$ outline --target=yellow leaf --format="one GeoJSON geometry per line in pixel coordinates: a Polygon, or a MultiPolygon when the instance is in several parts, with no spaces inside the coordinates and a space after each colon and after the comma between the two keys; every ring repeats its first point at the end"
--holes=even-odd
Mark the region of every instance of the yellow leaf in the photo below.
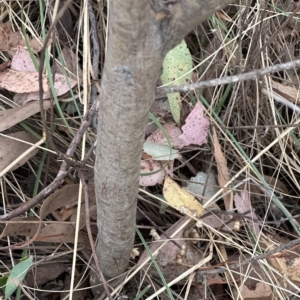
{"type": "Polygon", "coordinates": [[[203,207],[199,201],[193,196],[182,188],[168,176],[166,176],[163,189],[163,194],[166,200],[169,204],[177,209],[181,212],[183,212],[186,214],[193,215],[195,212],[197,217],[201,215],[203,211],[203,207]]]}

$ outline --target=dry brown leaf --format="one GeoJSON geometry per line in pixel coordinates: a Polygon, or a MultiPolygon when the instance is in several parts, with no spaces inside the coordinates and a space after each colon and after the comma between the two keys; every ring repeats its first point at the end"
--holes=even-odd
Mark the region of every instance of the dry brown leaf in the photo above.
{"type": "MultiPolygon", "coordinates": [[[[177,125],[173,124],[164,124],[163,126],[169,136],[169,137],[172,147],[177,148],[182,148],[183,146],[183,142],[179,138],[179,137],[182,133],[181,129],[179,129],[177,125]]],[[[146,140],[146,141],[162,145],[169,146],[168,140],[164,134],[161,129],[158,129],[150,135],[146,140]]]]}
{"type": "MultiPolygon", "coordinates": [[[[69,92],[70,88],[66,79],[63,75],[59,74],[56,74],[55,79],[54,86],[56,90],[57,94],[57,96],[60,96],[68,92],[69,92]]],[[[14,98],[14,102],[15,102],[20,105],[23,105],[30,101],[37,100],[39,100],[39,93],[37,92],[33,92],[31,93],[20,93],[15,95],[14,98]]],[[[77,81],[73,79],[69,78],[69,82],[72,89],[77,83],[77,81]]],[[[49,99],[50,97],[50,91],[44,92],[43,99],[49,99]]],[[[71,99],[70,97],[68,101],[72,101],[72,97],[71,99]]]]}
{"type": "MultiPolygon", "coordinates": [[[[12,28],[10,21],[5,23],[1,23],[0,26],[0,51],[6,51],[12,56],[14,55],[18,46],[22,46],[22,47],[26,46],[26,44],[21,32],[18,30],[14,32],[12,28]]],[[[40,39],[38,39],[34,38],[29,41],[31,48],[35,53],[40,51],[42,49],[43,45],[43,44],[40,39]]],[[[48,43],[48,45],[52,45],[52,39],[50,39],[48,43]]]]}
{"type": "MultiPolygon", "coordinates": [[[[74,286],[76,287],[72,292],[72,299],[77,300],[82,300],[87,299],[90,297],[89,292],[91,286],[90,284],[89,277],[91,276],[87,276],[86,272],[84,269],[83,272],[79,274],[77,273],[74,279],[74,286]]],[[[55,299],[59,300],[70,299],[70,293],[72,277],[70,275],[66,276],[65,275],[64,283],[64,287],[63,285],[62,290],[59,294],[58,298],[55,299]]],[[[100,280],[97,285],[98,286],[94,287],[96,291],[94,295],[98,294],[100,280]]],[[[92,265],[91,269],[96,269],[96,267],[92,265]]],[[[105,299],[103,298],[95,297],[98,299],[105,299]]],[[[97,276],[99,276],[98,273],[97,276]]]]}
{"type": "MultiPolygon", "coordinates": [[[[29,53],[25,48],[19,46],[16,53],[13,58],[11,68],[16,71],[21,71],[25,72],[29,74],[35,74],[36,70],[29,53]]],[[[54,86],[56,91],[57,96],[60,96],[66,93],[77,84],[77,81],[71,78],[67,80],[64,75],[56,74],[54,82],[54,86]],[[70,86],[67,84],[70,83],[70,86]]],[[[12,87],[10,87],[11,90],[17,93],[14,97],[14,101],[20,105],[23,105],[28,102],[32,100],[39,100],[39,92],[38,94],[39,89],[34,90],[20,91],[12,90],[12,87]]],[[[44,87],[43,99],[50,98],[50,91],[44,87]]],[[[17,85],[25,85],[21,80],[17,85]]],[[[34,79],[38,80],[38,76],[34,79]]],[[[27,85],[27,82],[24,83],[27,85]]]]}
{"type": "MultiPolygon", "coordinates": [[[[14,56],[13,57],[11,65],[11,69],[17,71],[30,74],[36,74],[37,71],[35,66],[31,58],[29,51],[24,48],[25,47],[19,46],[18,46],[17,50],[14,56]]],[[[24,92],[16,91],[14,91],[18,93],[14,96],[14,101],[20,105],[23,105],[28,102],[32,100],[36,100],[39,99],[39,93],[37,92],[39,88],[36,90],[29,90],[24,92]]],[[[44,87],[43,99],[48,98],[49,98],[48,85],[46,90],[44,87]]],[[[38,77],[34,79],[38,81],[38,77]]],[[[43,77],[46,78],[46,76],[43,77]]]]}
{"type": "Polygon", "coordinates": [[[288,189],[287,188],[283,182],[280,179],[269,176],[264,174],[263,176],[265,180],[268,184],[278,192],[288,195],[289,193],[288,189]]]}
{"type": "MultiPolygon", "coordinates": [[[[79,230],[81,230],[84,232],[86,232],[86,216],[85,203],[82,203],[80,210],[79,225],[79,230]]],[[[96,203],[94,200],[94,205],[90,205],[89,208],[90,217],[96,222],[97,222],[97,208],[96,203]]],[[[73,212],[70,218],[70,221],[78,223],[77,222],[78,206],[76,206],[75,208],[74,206],[73,212]]],[[[98,235],[98,229],[95,223],[91,223],[90,226],[91,231],[94,237],[98,235]]]]}
{"type": "MultiPolygon", "coordinates": [[[[74,243],[75,239],[75,226],[71,224],[65,223],[51,223],[41,229],[38,235],[35,239],[35,241],[40,241],[56,243],[74,243]]],[[[88,246],[90,245],[88,237],[79,232],[78,237],[78,243],[84,244],[84,245],[88,246]]]]}
{"type": "MultiPolygon", "coordinates": [[[[26,104],[23,106],[5,110],[0,111],[0,132],[1,132],[8,129],[22,121],[35,114],[39,112],[40,112],[40,103],[35,101],[26,104]]],[[[49,100],[45,100],[43,101],[44,109],[46,109],[50,108],[51,104],[49,100]]]]}
{"type": "Polygon", "coordinates": [[[272,80],[271,82],[273,90],[279,94],[287,99],[287,100],[296,104],[299,104],[300,98],[300,90],[294,87],[284,85],[278,82],[272,80]]]}
{"type": "Polygon", "coordinates": [[[61,220],[64,221],[70,218],[70,216],[72,216],[74,210],[74,206],[70,207],[72,208],[65,208],[64,206],[58,214],[61,220]]]}
{"type": "Polygon", "coordinates": [[[21,34],[19,31],[15,32],[12,30],[11,23],[7,22],[8,23],[4,23],[0,24],[0,51],[7,51],[14,50],[18,45],[22,45],[25,46],[25,43],[21,34]]]}
{"type": "MultiPolygon", "coordinates": [[[[50,213],[62,207],[64,207],[73,203],[77,203],[78,196],[79,190],[79,185],[77,184],[68,184],[61,189],[57,190],[46,199],[43,204],[40,211],[40,215],[41,219],[43,219],[50,213]]],[[[95,197],[94,185],[92,184],[88,184],[89,190],[89,200],[91,204],[94,201],[95,197]]]]}
{"type": "Polygon", "coordinates": [[[36,69],[34,64],[31,58],[29,51],[24,48],[25,47],[19,46],[18,46],[15,54],[12,59],[11,65],[11,69],[18,71],[37,72],[38,70],[36,69]]]}
{"type": "Polygon", "coordinates": [[[59,73],[63,75],[64,75],[63,69],[68,70],[67,75],[71,77],[72,79],[77,80],[77,74],[80,83],[82,80],[83,74],[82,70],[79,65],[79,59],[77,55],[71,49],[67,47],[64,47],[62,51],[62,53],[64,61],[64,65],[62,66],[61,66],[58,64],[57,63],[58,71],[59,73]]]}
{"type": "MultiPolygon", "coordinates": [[[[35,92],[39,91],[38,72],[16,71],[17,70],[7,69],[3,72],[0,72],[0,87],[1,87],[15,93],[26,93],[35,92]]],[[[43,87],[44,91],[48,91],[48,81],[47,77],[43,75],[43,87]]]]}
{"type": "MultiPolygon", "coordinates": [[[[247,264],[239,266],[238,272],[230,272],[230,274],[237,283],[241,283],[242,286],[238,286],[243,296],[239,297],[236,288],[233,289],[234,296],[233,299],[250,299],[248,300],[263,299],[267,300],[269,299],[273,299],[272,297],[270,298],[269,288],[274,284],[274,281],[278,282],[274,277],[270,278],[270,273],[271,272],[267,273],[264,267],[260,262],[256,261],[252,261],[251,264],[247,264]],[[261,286],[262,282],[265,286],[261,286]],[[241,288],[245,286],[248,288],[241,288]],[[242,277],[242,282],[240,281],[242,277]]],[[[242,262],[247,259],[251,259],[253,256],[247,253],[236,253],[231,255],[228,259],[229,265],[238,263],[242,262]]],[[[273,271],[271,276],[276,276],[273,271]]]]}
{"type": "MultiPolygon", "coordinates": [[[[242,296],[242,298],[240,299],[247,300],[269,300],[273,299],[273,293],[271,288],[270,285],[263,282],[257,282],[255,288],[256,289],[249,289],[244,283],[243,285],[240,292],[242,296]]],[[[236,291],[235,294],[235,299],[236,299],[240,298],[237,296],[239,295],[236,291]]]]}
{"type": "MultiPolygon", "coordinates": [[[[170,242],[166,244],[163,248],[161,248],[156,256],[156,260],[160,267],[162,268],[163,274],[167,281],[169,282],[176,278],[186,271],[191,267],[199,263],[203,258],[200,252],[187,241],[184,237],[185,231],[191,229],[189,224],[186,228],[177,233],[173,239],[171,240],[176,241],[177,245],[174,244],[175,243],[170,242]],[[184,244],[186,247],[186,254],[182,256],[182,263],[178,265],[177,259],[180,249],[178,245],[182,247],[184,244]]],[[[190,216],[184,216],[173,225],[166,231],[166,236],[170,236],[180,228],[183,224],[187,222],[190,216]]],[[[208,274],[206,278],[206,284],[212,284],[217,281],[220,283],[225,281],[217,274],[208,274]]],[[[161,239],[152,243],[150,246],[150,252],[153,253],[167,238],[161,235],[161,239]]],[[[149,272],[148,275],[153,275],[157,274],[156,269],[152,266],[149,270],[148,268],[151,263],[151,259],[150,262],[143,268],[149,272]]],[[[142,264],[148,256],[148,252],[145,250],[139,258],[138,265],[142,264]]]]}
{"type": "MultiPolygon", "coordinates": [[[[41,208],[40,213],[40,217],[43,219],[50,213],[59,209],[63,207],[68,207],[72,206],[77,205],[78,200],[79,186],[78,184],[68,184],[61,189],[56,191],[45,200],[41,208]]],[[[88,187],[89,202],[91,206],[95,201],[95,190],[93,184],[89,184],[88,187]]],[[[85,223],[85,206],[83,205],[81,210],[80,223],[80,229],[85,223]]],[[[71,221],[76,221],[73,217],[74,214],[77,213],[77,209],[75,208],[71,217],[71,221]]]]}
{"type": "MultiPolygon", "coordinates": [[[[218,177],[219,185],[222,187],[226,186],[225,185],[229,180],[229,176],[226,159],[223,153],[220,145],[219,142],[215,128],[213,126],[213,135],[214,153],[218,171],[218,177]]],[[[232,210],[233,208],[233,195],[232,191],[227,188],[225,189],[224,190],[224,194],[227,193],[223,197],[226,210],[232,210]]]]}
{"type": "MultiPolygon", "coordinates": [[[[77,85],[77,81],[71,78],[68,78],[68,81],[67,80],[65,76],[60,74],[56,74],[55,77],[54,87],[55,87],[57,94],[57,96],[59,96],[63,95],[68,92],[76,85],[77,85]],[[70,88],[69,86],[68,83],[69,82],[70,84],[70,88]]],[[[69,100],[72,101],[74,100],[69,100]]]]}
{"type": "MultiPolygon", "coordinates": [[[[220,229],[223,231],[227,231],[231,232],[234,228],[234,226],[235,222],[229,222],[231,218],[227,215],[222,216],[218,214],[218,215],[213,213],[213,210],[211,210],[211,214],[202,218],[201,219],[202,222],[210,227],[214,228],[215,229],[220,229]]],[[[204,210],[203,216],[204,215],[208,212],[204,210]]]]}
{"type": "Polygon", "coordinates": [[[30,287],[35,287],[40,286],[52,280],[55,280],[58,276],[67,271],[67,267],[64,263],[60,262],[55,262],[57,263],[46,263],[43,265],[39,265],[31,267],[25,277],[27,285],[30,287]]]}
{"type": "MultiPolygon", "coordinates": [[[[3,170],[12,163],[16,159],[20,157],[25,151],[31,147],[30,143],[31,144],[34,144],[39,140],[31,134],[25,131],[22,131],[14,133],[8,134],[5,136],[0,136],[0,170],[3,170]],[[29,144],[25,143],[10,138],[8,137],[16,138],[22,141],[28,142],[29,144]]],[[[18,168],[27,162],[31,157],[35,156],[39,149],[40,148],[34,148],[30,153],[25,156],[15,165],[9,170],[12,171],[18,168]]]]}
{"type": "Polygon", "coordinates": [[[218,16],[220,18],[228,22],[231,22],[232,24],[233,21],[229,16],[224,14],[220,12],[216,12],[216,13],[218,16]]]}
{"type": "MultiPolygon", "coordinates": [[[[0,238],[7,236],[25,236],[30,238],[34,237],[33,241],[38,241],[58,243],[74,243],[75,233],[74,229],[74,225],[66,223],[57,222],[57,223],[46,224],[38,219],[39,218],[32,217],[28,218],[13,218],[12,221],[15,221],[7,224],[0,236],[0,238]],[[23,222],[17,222],[21,220],[23,222]],[[29,221],[25,223],[24,221],[29,221]]],[[[89,242],[88,238],[81,233],[78,234],[79,242],[89,247],[89,242]]]]}
{"type": "MultiPolygon", "coordinates": [[[[248,213],[244,216],[247,216],[253,219],[255,219],[257,220],[258,218],[252,208],[250,196],[248,191],[240,191],[240,193],[236,193],[234,196],[234,198],[235,206],[240,214],[244,214],[245,212],[250,211],[250,213],[248,213]]],[[[249,221],[254,224],[252,224],[252,225],[254,232],[257,236],[260,234],[260,227],[257,222],[253,221],[254,222],[249,221]]]]}
{"type": "Polygon", "coordinates": [[[140,179],[139,184],[142,186],[153,186],[157,184],[162,184],[164,179],[167,174],[172,177],[173,177],[173,166],[174,160],[167,162],[163,162],[148,160],[142,160],[141,163],[141,174],[154,172],[160,170],[160,171],[154,174],[146,176],[140,176],[140,179]]]}
{"type": "MultiPolygon", "coordinates": [[[[166,233],[167,236],[170,236],[176,231],[191,218],[188,215],[184,216],[180,219],[167,230],[166,233]]],[[[177,245],[181,246],[187,243],[185,242],[183,238],[183,234],[184,230],[181,230],[173,239],[179,244],[177,245]]],[[[142,264],[145,259],[149,256],[147,251],[145,250],[140,257],[138,263],[138,265],[142,264]]],[[[156,241],[150,246],[151,253],[152,253],[158,249],[161,243],[156,241]]],[[[171,260],[175,260],[176,258],[176,252],[172,251],[166,254],[168,254],[168,259],[171,260]]],[[[166,240],[165,236],[161,236],[161,240],[162,242],[166,240]]],[[[188,225],[187,224],[186,228],[190,226],[188,225]]],[[[178,251],[178,246],[177,249],[178,251]]]]}
{"type": "MultiPolygon", "coordinates": [[[[80,223],[79,227],[80,229],[84,227],[86,223],[85,202],[84,204],[83,202],[81,206],[80,217],[80,223]]],[[[97,208],[95,204],[95,201],[91,202],[90,203],[89,210],[90,216],[93,220],[97,221],[97,208]],[[94,205],[90,205],[93,203],[94,203],[94,205]]],[[[78,206],[74,207],[70,219],[71,222],[76,222],[77,219],[78,207],[76,207],[78,206]]],[[[93,232],[94,227],[92,225],[91,228],[93,232]]]]}
{"type": "MultiPolygon", "coordinates": [[[[285,278],[285,276],[299,284],[300,280],[300,257],[299,253],[300,247],[298,244],[297,246],[293,248],[293,251],[278,252],[274,258],[268,258],[268,260],[275,269],[277,269],[285,278]],[[282,258],[281,256],[282,253],[282,258]]],[[[272,240],[267,240],[269,241],[264,240],[264,241],[270,250],[277,246],[272,240]]]]}
{"type": "MultiPolygon", "coordinates": [[[[25,40],[23,38],[22,34],[18,29],[15,33],[12,29],[11,22],[6,22],[8,23],[4,23],[0,24],[0,51],[6,51],[12,56],[14,55],[18,46],[26,46],[25,40]]],[[[40,40],[35,38],[29,41],[31,48],[34,52],[38,52],[42,49],[43,45],[40,38],[40,40]]],[[[48,45],[52,45],[52,38],[48,43],[48,45]]]]}
{"type": "MultiPolygon", "coordinates": [[[[33,217],[31,218],[14,218],[14,222],[8,223],[0,236],[1,239],[5,236],[26,236],[31,238],[34,237],[34,241],[39,241],[59,243],[74,243],[74,225],[72,224],[58,222],[45,225],[46,223],[37,218],[33,217]],[[21,223],[17,221],[29,221],[25,223],[21,223]]],[[[50,213],[60,208],[76,202],[78,197],[79,189],[79,184],[74,184],[72,185],[67,185],[51,194],[44,202],[41,208],[40,215],[41,220],[45,219],[50,213]]],[[[94,185],[90,184],[89,186],[89,200],[91,204],[95,199],[94,185]]],[[[89,242],[87,237],[81,233],[79,233],[79,242],[88,246],[89,242]]]]}
{"type": "MultiPolygon", "coordinates": [[[[35,38],[31,40],[30,40],[29,44],[30,44],[32,51],[36,53],[41,51],[43,47],[43,43],[41,38],[35,38]]],[[[50,46],[52,43],[52,38],[50,38],[48,42],[48,45],[46,46],[50,46]]]]}
{"type": "MultiPolygon", "coordinates": [[[[30,72],[34,73],[35,67],[31,59],[29,52],[23,47],[18,47],[17,51],[13,58],[12,65],[12,69],[19,71],[23,71],[30,72]]],[[[69,73],[67,75],[69,76],[68,80],[65,76],[62,68],[58,70],[62,72],[62,74],[56,73],[54,83],[54,87],[56,91],[56,95],[59,96],[63,95],[70,91],[77,83],[76,77],[69,73]]],[[[18,91],[14,97],[14,101],[20,105],[23,105],[28,102],[34,100],[39,100],[39,94],[38,90],[34,90],[22,92],[18,91]]],[[[74,53],[70,50],[64,48],[63,52],[66,57],[66,68],[70,68],[72,72],[77,72],[77,67],[81,77],[82,77],[82,72],[78,65],[78,59],[74,53]]],[[[44,88],[43,99],[50,99],[50,90],[44,88]]],[[[67,101],[71,101],[71,99],[67,101]]]]}
{"type": "Polygon", "coordinates": [[[29,217],[25,218],[17,217],[12,219],[10,223],[8,223],[2,232],[0,236],[1,239],[6,236],[30,236],[30,237],[34,236],[40,224],[39,223],[39,219],[35,217],[29,217]]]}
{"type": "MultiPolygon", "coordinates": [[[[31,93],[18,93],[14,95],[13,100],[15,103],[21,106],[23,106],[28,103],[33,101],[34,100],[39,100],[39,93],[37,92],[33,92],[31,93]]],[[[43,93],[43,99],[47,98],[48,95],[49,97],[49,93],[43,93]]]]}

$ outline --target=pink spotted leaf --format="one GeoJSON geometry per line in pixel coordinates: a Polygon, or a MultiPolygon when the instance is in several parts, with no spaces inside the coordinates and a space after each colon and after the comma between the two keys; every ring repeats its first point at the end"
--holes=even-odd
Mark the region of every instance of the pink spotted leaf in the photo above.
{"type": "Polygon", "coordinates": [[[193,110],[191,112],[186,119],[186,123],[185,124],[182,128],[183,134],[179,136],[179,138],[183,143],[184,147],[192,144],[201,146],[202,144],[207,143],[207,136],[209,128],[209,124],[210,124],[208,120],[204,115],[203,107],[202,107],[200,103],[197,103],[193,110]]]}

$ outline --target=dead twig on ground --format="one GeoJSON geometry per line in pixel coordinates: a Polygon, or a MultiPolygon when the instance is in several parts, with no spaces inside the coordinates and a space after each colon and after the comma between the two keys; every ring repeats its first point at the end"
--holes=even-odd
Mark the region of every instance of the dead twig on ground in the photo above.
{"type": "Polygon", "coordinates": [[[226,76],[221,78],[217,78],[210,80],[184,85],[179,86],[161,87],[157,88],[157,94],[167,93],[182,92],[188,92],[200,89],[222,85],[227,84],[239,82],[247,80],[252,80],[262,76],[268,75],[268,74],[281,71],[295,68],[300,66],[300,60],[295,60],[290,62],[286,63],[279,64],[265,68],[237,75],[230,76],[226,76]]]}

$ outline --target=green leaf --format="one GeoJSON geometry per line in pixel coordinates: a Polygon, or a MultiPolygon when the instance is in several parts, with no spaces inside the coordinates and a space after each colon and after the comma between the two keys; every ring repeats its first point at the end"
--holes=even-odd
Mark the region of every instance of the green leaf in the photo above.
{"type": "Polygon", "coordinates": [[[142,298],[144,296],[151,286],[149,285],[143,289],[134,299],[134,300],[138,300],[142,298]]]}
{"type": "Polygon", "coordinates": [[[3,276],[0,278],[0,288],[3,289],[4,289],[8,279],[9,275],[8,274],[3,276]]]}
{"type": "MultiPolygon", "coordinates": [[[[163,63],[163,74],[161,75],[161,79],[164,85],[171,83],[171,85],[183,85],[189,83],[192,77],[192,57],[188,48],[184,40],[180,44],[167,53],[163,63]]],[[[171,110],[173,117],[177,124],[181,123],[180,122],[180,118],[181,100],[179,93],[167,94],[170,105],[171,110]]]]}
{"type": "Polygon", "coordinates": [[[5,299],[6,299],[11,296],[23,280],[25,277],[31,265],[33,260],[33,259],[32,255],[30,257],[24,260],[24,259],[19,263],[13,267],[7,280],[5,288],[5,299]]]}
{"type": "Polygon", "coordinates": [[[181,104],[181,100],[180,93],[171,93],[167,94],[172,115],[175,121],[179,126],[180,124],[180,116],[181,104]]]}
{"type": "Polygon", "coordinates": [[[152,159],[158,161],[164,161],[173,160],[181,157],[178,150],[176,150],[172,148],[171,149],[167,146],[157,144],[149,142],[144,142],[143,147],[144,152],[152,156],[152,159]]]}

